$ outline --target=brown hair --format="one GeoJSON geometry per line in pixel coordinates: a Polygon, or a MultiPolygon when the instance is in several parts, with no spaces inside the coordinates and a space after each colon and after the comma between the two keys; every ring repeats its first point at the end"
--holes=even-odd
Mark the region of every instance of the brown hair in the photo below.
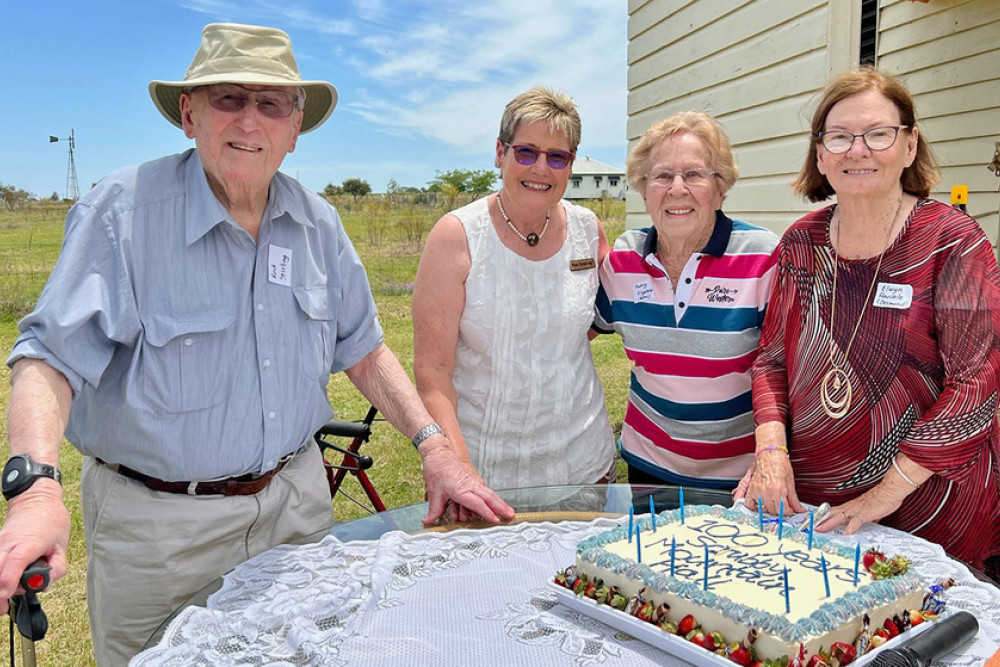
{"type": "Polygon", "coordinates": [[[498,140],[508,144],[513,142],[515,133],[521,124],[544,121],[550,132],[563,134],[567,140],[570,152],[576,152],[581,136],[581,120],[574,102],[570,96],[545,86],[537,86],[517,96],[506,105],[501,119],[498,140]]]}
{"type": "MultiPolygon", "coordinates": [[[[816,153],[821,142],[820,135],[824,130],[829,113],[836,104],[845,98],[872,90],[878,91],[897,107],[900,115],[900,124],[908,126],[907,132],[917,127],[914,103],[909,92],[898,78],[875,70],[869,67],[837,75],[827,86],[812,119],[809,149],[802,167],[792,185],[794,191],[812,202],[823,201],[836,194],[826,177],[818,171],[816,153]]],[[[903,170],[901,180],[903,190],[919,197],[926,197],[940,180],[940,175],[936,161],[925,138],[918,138],[916,155],[912,164],[903,170]]]]}
{"type": "Polygon", "coordinates": [[[708,150],[710,155],[708,167],[717,174],[722,184],[722,194],[725,195],[738,178],[738,168],[733,157],[729,140],[714,117],[704,112],[686,111],[677,113],[650,126],[631,150],[626,162],[627,179],[632,187],[644,195],[646,183],[644,176],[650,169],[649,160],[652,153],[656,148],[670,137],[685,133],[690,133],[702,141],[708,150]]]}

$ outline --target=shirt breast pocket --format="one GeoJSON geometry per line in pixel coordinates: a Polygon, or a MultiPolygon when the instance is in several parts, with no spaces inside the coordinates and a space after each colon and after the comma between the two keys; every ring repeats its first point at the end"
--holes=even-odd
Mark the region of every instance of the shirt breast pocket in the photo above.
{"type": "Polygon", "coordinates": [[[331,303],[327,285],[311,287],[293,287],[293,295],[304,320],[304,326],[300,327],[300,350],[302,370],[308,377],[319,378],[325,387],[332,368],[336,333],[332,314],[335,309],[331,303]]]}
{"type": "Polygon", "coordinates": [[[235,314],[228,310],[207,310],[187,317],[165,316],[149,316],[144,323],[145,333],[141,367],[142,381],[146,397],[156,407],[168,412],[187,412],[205,409],[218,404],[224,399],[233,375],[231,359],[232,350],[227,350],[227,343],[232,345],[232,337],[227,335],[235,320],[235,314]]]}

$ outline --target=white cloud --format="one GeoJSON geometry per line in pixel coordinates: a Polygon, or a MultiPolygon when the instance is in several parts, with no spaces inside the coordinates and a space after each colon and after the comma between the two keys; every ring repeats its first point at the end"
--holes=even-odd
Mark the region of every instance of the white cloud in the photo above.
{"type": "Polygon", "coordinates": [[[623,3],[601,0],[568,3],[556,0],[506,0],[502,2],[476,2],[440,0],[421,13],[409,13],[414,3],[406,3],[407,21],[363,26],[365,35],[356,42],[363,50],[353,55],[351,64],[373,81],[369,85],[344,106],[392,134],[412,132],[456,146],[479,150],[495,138],[500,113],[510,98],[535,84],[548,84],[573,96],[580,108],[584,130],[583,146],[625,146],[626,51],[627,10],[623,3]]]}

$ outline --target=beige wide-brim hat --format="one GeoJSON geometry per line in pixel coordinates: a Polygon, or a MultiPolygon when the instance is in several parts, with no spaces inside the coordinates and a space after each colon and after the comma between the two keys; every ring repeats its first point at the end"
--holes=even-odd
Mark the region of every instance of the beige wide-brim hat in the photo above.
{"type": "Polygon", "coordinates": [[[181,92],[192,87],[220,83],[272,86],[297,86],[307,91],[300,133],[306,133],[320,126],[334,110],[337,100],[337,91],[332,84],[322,81],[303,81],[292,52],[291,40],[285,32],[273,28],[235,24],[217,23],[208,25],[203,29],[201,45],[182,81],[151,81],[148,90],[156,107],[174,126],[182,127],[179,101],[181,92]]]}

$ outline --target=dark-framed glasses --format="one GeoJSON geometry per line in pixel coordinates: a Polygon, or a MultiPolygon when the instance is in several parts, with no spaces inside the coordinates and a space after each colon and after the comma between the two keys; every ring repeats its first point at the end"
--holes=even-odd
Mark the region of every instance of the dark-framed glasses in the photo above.
{"type": "Polygon", "coordinates": [[[895,144],[900,129],[908,129],[908,125],[899,125],[895,126],[883,126],[872,128],[860,134],[855,134],[842,130],[826,131],[819,133],[819,139],[829,153],[840,154],[848,152],[857,138],[861,138],[864,143],[870,150],[877,151],[887,150],[895,144]]]}
{"type": "Polygon", "coordinates": [[[298,97],[295,93],[279,90],[268,90],[254,91],[235,84],[212,84],[204,87],[209,103],[213,108],[225,112],[239,112],[250,102],[254,103],[258,112],[265,117],[277,119],[289,117],[298,105],[298,97]]]}
{"type": "Polygon", "coordinates": [[[693,168],[675,172],[668,170],[660,170],[645,174],[643,178],[647,181],[647,186],[667,188],[671,187],[677,177],[680,177],[684,185],[689,188],[694,187],[702,187],[708,185],[716,174],[718,173],[706,168],[693,168]]]}
{"type": "Polygon", "coordinates": [[[529,166],[534,164],[540,155],[544,154],[546,157],[546,162],[548,166],[554,169],[562,169],[570,165],[575,157],[575,153],[560,150],[542,151],[530,146],[522,145],[513,145],[506,142],[501,142],[506,148],[512,150],[516,162],[522,165],[529,166]]]}

